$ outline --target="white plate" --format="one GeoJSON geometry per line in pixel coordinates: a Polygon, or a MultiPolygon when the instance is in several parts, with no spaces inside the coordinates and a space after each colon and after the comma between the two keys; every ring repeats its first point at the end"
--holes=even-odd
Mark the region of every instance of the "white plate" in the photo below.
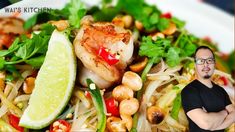
{"type": "MultiPolygon", "coordinates": [[[[159,9],[165,12],[171,12],[175,16],[181,19],[186,21],[186,29],[190,32],[194,34],[199,37],[204,37],[208,36],[212,38],[213,41],[217,42],[220,50],[226,53],[231,52],[234,48],[234,17],[216,8],[201,2],[198,2],[194,0],[147,0],[148,3],[157,5],[159,9]]],[[[28,19],[34,12],[25,12],[23,8],[35,8],[33,7],[40,8],[44,7],[51,8],[62,8],[69,0],[39,0],[41,1],[35,0],[24,0],[8,7],[12,9],[15,8],[21,8],[22,13],[20,17],[24,19],[28,19]]],[[[7,13],[4,8],[0,10],[0,16],[9,16],[13,13],[7,13]]],[[[97,4],[99,0],[85,1],[90,5],[97,4]]]]}

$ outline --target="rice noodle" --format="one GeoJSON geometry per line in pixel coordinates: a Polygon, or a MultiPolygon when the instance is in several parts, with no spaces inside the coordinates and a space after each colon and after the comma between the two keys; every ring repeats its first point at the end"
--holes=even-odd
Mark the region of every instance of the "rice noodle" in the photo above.
{"type": "Polygon", "coordinates": [[[89,121],[89,124],[91,124],[95,122],[98,118],[99,117],[95,116],[89,121]]]}
{"type": "Polygon", "coordinates": [[[138,112],[140,113],[140,115],[138,119],[137,131],[151,131],[151,126],[149,122],[147,121],[146,116],[146,107],[147,107],[145,102],[147,101],[143,100],[141,104],[140,108],[138,112]]]}
{"type": "Polygon", "coordinates": [[[153,124],[152,127],[154,130],[156,127],[157,131],[161,131],[168,132],[170,131],[169,125],[166,125],[168,124],[164,121],[166,120],[163,120],[162,123],[158,124],[159,125],[153,124]]]}
{"type": "Polygon", "coordinates": [[[25,94],[18,96],[14,99],[14,103],[17,104],[18,102],[27,101],[29,100],[30,96],[31,95],[25,94]]]}
{"type": "MultiPolygon", "coordinates": [[[[17,113],[15,114],[18,114],[20,116],[24,113],[17,107],[13,104],[5,97],[3,92],[1,90],[0,92],[0,98],[2,102],[4,105],[2,105],[2,107],[6,107],[10,109],[15,110],[13,111],[17,113]]],[[[1,117],[6,113],[0,113],[0,117],[1,117]]]]}
{"type": "Polygon", "coordinates": [[[170,78],[169,74],[160,74],[162,75],[150,76],[146,77],[149,79],[147,80],[166,80],[170,79],[170,78]]]}
{"type": "Polygon", "coordinates": [[[162,82],[164,80],[154,80],[156,81],[151,81],[148,85],[147,87],[144,96],[145,94],[144,98],[145,97],[146,102],[149,102],[150,98],[156,89],[160,87],[159,86],[162,82]]]}
{"type": "Polygon", "coordinates": [[[166,123],[175,128],[180,130],[181,131],[186,131],[186,127],[180,124],[170,116],[168,114],[165,118],[166,123]]]}
{"type": "Polygon", "coordinates": [[[8,109],[8,107],[4,104],[3,103],[0,109],[0,118],[5,115],[8,109]]]}
{"type": "Polygon", "coordinates": [[[5,102],[7,102],[7,105],[3,103],[3,104],[0,109],[0,117],[1,117],[5,114],[7,113],[8,108],[11,109],[12,109],[20,116],[22,115],[22,111],[11,102],[17,95],[18,93],[19,88],[20,88],[23,83],[25,78],[31,74],[33,72],[30,70],[26,70],[28,71],[24,71],[21,75],[23,77],[16,81],[16,82],[14,86],[11,90],[11,91],[7,97],[6,98],[5,102]]]}
{"type": "MultiPolygon", "coordinates": [[[[164,63],[163,59],[161,59],[161,61],[161,62],[150,69],[149,74],[153,74],[161,72],[165,72],[163,71],[169,67],[164,63]]],[[[147,75],[148,75],[148,74],[147,73],[147,75]]]]}
{"type": "Polygon", "coordinates": [[[6,84],[4,91],[4,95],[7,97],[11,91],[14,86],[15,85],[9,82],[7,82],[7,86],[6,84]]]}
{"type": "Polygon", "coordinates": [[[81,100],[81,101],[86,108],[90,108],[91,107],[91,103],[85,96],[84,92],[80,90],[79,90],[75,92],[74,95],[81,100]]]}
{"type": "Polygon", "coordinates": [[[15,84],[15,86],[12,90],[8,97],[6,98],[11,101],[17,96],[19,88],[21,87],[23,83],[25,78],[30,75],[32,71],[28,71],[30,70],[24,72],[20,75],[24,78],[23,79],[19,79],[15,84]]]}
{"type": "Polygon", "coordinates": [[[162,96],[158,99],[157,104],[159,107],[164,109],[169,106],[171,105],[169,104],[172,104],[177,95],[177,92],[176,91],[172,89],[173,90],[171,90],[162,96]]]}
{"type": "Polygon", "coordinates": [[[176,67],[164,69],[162,68],[159,72],[155,73],[146,74],[148,75],[146,76],[151,76],[164,75],[170,75],[168,74],[174,73],[178,71],[183,67],[181,66],[176,66],[176,67]],[[164,70],[165,70],[165,71],[164,72],[164,70]]]}
{"type": "Polygon", "coordinates": [[[78,112],[80,100],[78,98],[76,105],[75,104],[75,109],[73,119],[74,122],[76,118],[77,118],[78,114],[78,112]]]}
{"type": "Polygon", "coordinates": [[[185,126],[189,126],[187,125],[189,124],[187,118],[183,109],[181,108],[179,112],[178,119],[179,123],[185,126]]]}
{"type": "Polygon", "coordinates": [[[83,109],[83,107],[81,107],[79,111],[79,112],[78,116],[83,115],[92,111],[96,110],[95,107],[93,107],[89,109],[83,109]]]}
{"type": "Polygon", "coordinates": [[[94,111],[91,111],[85,114],[80,116],[76,119],[75,120],[72,125],[71,131],[75,131],[81,129],[82,127],[82,126],[89,117],[95,113],[96,113],[96,110],[92,110],[94,111]]]}

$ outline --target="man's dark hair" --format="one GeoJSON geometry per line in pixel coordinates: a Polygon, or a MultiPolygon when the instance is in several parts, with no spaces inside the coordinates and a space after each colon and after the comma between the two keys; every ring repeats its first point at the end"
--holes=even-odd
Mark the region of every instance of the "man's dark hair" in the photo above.
{"type": "Polygon", "coordinates": [[[215,56],[213,52],[209,47],[205,46],[199,46],[196,50],[194,54],[194,59],[196,59],[196,53],[201,49],[206,49],[210,51],[212,54],[214,59],[215,57],[215,56]]]}

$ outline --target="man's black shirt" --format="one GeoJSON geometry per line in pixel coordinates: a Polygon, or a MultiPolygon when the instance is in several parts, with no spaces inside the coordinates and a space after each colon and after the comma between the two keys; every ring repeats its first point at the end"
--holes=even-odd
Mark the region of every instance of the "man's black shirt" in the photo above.
{"type": "MultiPolygon", "coordinates": [[[[220,112],[218,111],[224,110],[227,105],[231,104],[231,102],[228,95],[225,90],[221,87],[213,83],[213,87],[211,88],[209,88],[198,80],[194,80],[183,89],[181,93],[182,99],[182,105],[185,112],[186,113],[191,110],[198,108],[206,108],[204,109],[208,112],[220,112]]],[[[199,127],[187,116],[187,117],[189,121],[189,131],[192,132],[208,132],[210,131],[202,129],[199,127]]],[[[225,130],[220,130],[217,132],[222,132],[225,130]]]]}

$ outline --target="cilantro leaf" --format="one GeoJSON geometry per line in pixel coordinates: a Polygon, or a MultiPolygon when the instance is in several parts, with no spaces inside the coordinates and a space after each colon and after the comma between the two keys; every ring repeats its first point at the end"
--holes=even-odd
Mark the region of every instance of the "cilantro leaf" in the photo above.
{"type": "Polygon", "coordinates": [[[10,54],[18,49],[19,47],[18,42],[19,44],[19,38],[16,38],[12,44],[8,49],[9,50],[0,50],[0,57],[2,57],[10,54]]]}
{"type": "Polygon", "coordinates": [[[34,46],[30,46],[32,45],[32,40],[29,39],[25,44],[21,45],[21,46],[18,51],[17,51],[15,55],[18,57],[23,59],[23,60],[27,59],[27,58],[33,51],[34,46]]]}
{"type": "Polygon", "coordinates": [[[69,18],[69,23],[76,28],[79,28],[80,26],[80,21],[82,18],[86,13],[85,5],[79,0],[71,0],[70,4],[69,2],[69,6],[68,8],[70,13],[69,18]]]}
{"type": "Polygon", "coordinates": [[[150,16],[149,20],[150,24],[157,24],[159,21],[159,14],[158,13],[154,13],[150,16]]]}
{"type": "Polygon", "coordinates": [[[193,55],[196,50],[197,47],[196,44],[188,43],[190,44],[187,44],[184,48],[184,50],[187,56],[189,56],[193,55]]]}
{"type": "Polygon", "coordinates": [[[165,51],[169,48],[171,43],[170,40],[166,39],[164,39],[158,38],[157,41],[153,42],[151,38],[151,37],[147,36],[149,37],[143,37],[142,40],[140,47],[139,54],[141,56],[146,56],[150,58],[154,58],[154,63],[158,63],[159,62],[161,58],[165,56],[165,51]]]}
{"type": "Polygon", "coordinates": [[[11,72],[15,72],[12,69],[12,65],[13,67],[15,63],[16,64],[24,62],[29,64],[36,68],[39,68],[41,65],[44,59],[44,57],[47,51],[48,44],[51,34],[55,28],[55,27],[49,24],[43,24],[41,31],[39,34],[33,34],[33,36],[32,38],[28,38],[24,36],[20,36],[18,39],[17,37],[11,46],[10,46],[8,50],[3,50],[5,51],[0,52],[0,55],[3,55],[1,56],[6,58],[5,59],[0,61],[0,65],[6,70],[11,72]]]}
{"type": "Polygon", "coordinates": [[[184,31],[183,30],[176,40],[169,38],[157,38],[156,42],[155,40],[154,42],[150,36],[146,37],[143,37],[140,45],[139,54],[141,56],[146,56],[150,59],[154,59],[153,62],[153,63],[157,63],[159,62],[161,58],[165,60],[168,66],[173,67],[180,64],[180,62],[184,57],[191,56],[195,51],[197,46],[189,39],[189,35],[184,31]],[[176,41],[175,42],[175,43],[172,42],[176,41]]]}
{"type": "Polygon", "coordinates": [[[185,26],[185,21],[183,21],[177,18],[178,17],[173,17],[172,16],[171,21],[176,24],[177,28],[181,29],[182,28],[185,26]]]}
{"type": "Polygon", "coordinates": [[[44,61],[45,57],[45,55],[40,55],[42,56],[32,58],[25,61],[25,62],[35,68],[40,68],[44,61]]]}
{"type": "Polygon", "coordinates": [[[166,55],[166,63],[171,67],[173,67],[179,64],[180,63],[180,59],[179,52],[180,54],[180,49],[176,47],[170,47],[166,55]]]}
{"type": "Polygon", "coordinates": [[[161,31],[162,31],[169,27],[170,21],[169,19],[164,18],[160,18],[159,23],[158,21],[157,28],[161,31]]]}

